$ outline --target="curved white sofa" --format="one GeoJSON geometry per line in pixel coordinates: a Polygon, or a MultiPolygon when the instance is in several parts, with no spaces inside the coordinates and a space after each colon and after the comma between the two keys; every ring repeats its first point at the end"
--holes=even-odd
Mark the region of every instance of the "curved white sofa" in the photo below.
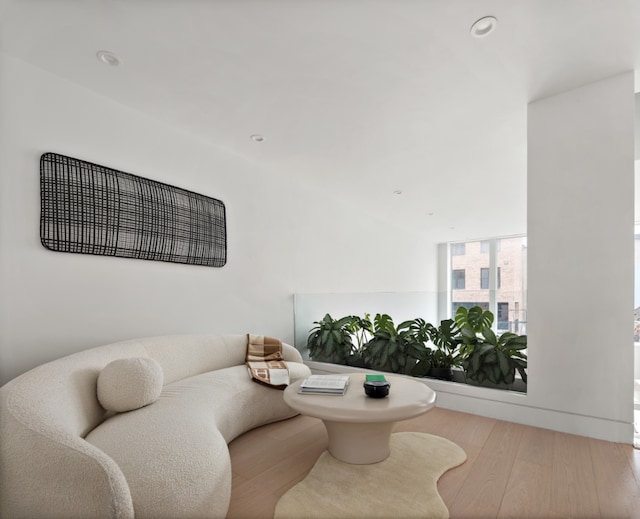
{"type": "MultiPolygon", "coordinates": [[[[231,487],[231,468],[227,444],[237,436],[255,427],[294,416],[295,412],[284,403],[282,392],[251,381],[245,363],[246,335],[210,336],[167,336],[126,341],[91,349],[50,362],[23,374],[0,388],[0,518],[11,518],[171,518],[225,517],[228,509],[231,487]],[[165,383],[158,399],[150,405],[124,413],[108,413],[98,402],[96,387],[99,373],[111,360],[149,356],[161,365],[165,383]]],[[[310,371],[294,347],[283,344],[283,354],[289,365],[291,381],[308,376],[310,371]]]]}

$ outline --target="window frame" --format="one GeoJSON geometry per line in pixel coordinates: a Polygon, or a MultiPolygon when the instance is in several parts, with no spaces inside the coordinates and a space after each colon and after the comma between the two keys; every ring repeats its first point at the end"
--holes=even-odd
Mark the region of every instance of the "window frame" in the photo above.
{"type": "Polygon", "coordinates": [[[451,245],[450,252],[452,256],[458,256],[465,255],[466,253],[466,243],[464,242],[460,242],[456,243],[452,243],[451,245]]]}
{"type": "MultiPolygon", "coordinates": [[[[527,234],[514,235],[439,244],[438,261],[438,282],[439,286],[438,307],[438,316],[439,320],[453,318],[454,314],[454,304],[468,306],[468,301],[482,301],[494,315],[494,328],[497,332],[500,321],[500,332],[507,330],[526,335],[527,315],[527,277],[526,273],[527,245],[527,234]],[[499,318],[498,303],[508,302],[508,316],[506,320],[499,318]],[[453,271],[465,271],[464,289],[460,282],[454,284],[453,271]],[[482,282],[482,269],[486,269],[487,259],[489,259],[489,286],[482,282]],[[461,254],[452,254],[452,245],[459,253],[461,243],[465,245],[464,249],[466,258],[460,258],[461,254]],[[485,254],[486,247],[485,242],[490,244],[490,252],[485,254]],[[521,239],[520,241],[504,241],[502,240],[521,239]]],[[[504,317],[504,309],[499,316],[504,317]]]]}

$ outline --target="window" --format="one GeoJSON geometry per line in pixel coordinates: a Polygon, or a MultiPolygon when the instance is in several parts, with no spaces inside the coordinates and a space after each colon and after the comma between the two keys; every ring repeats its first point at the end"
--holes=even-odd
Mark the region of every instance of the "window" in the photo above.
{"type": "Polygon", "coordinates": [[[481,268],[480,271],[481,276],[480,283],[480,288],[483,289],[489,289],[489,279],[490,269],[488,268],[481,268]]]}
{"type": "Polygon", "coordinates": [[[497,305],[497,326],[498,330],[508,330],[509,326],[509,303],[505,302],[499,302],[497,305]]]}
{"type": "MultiPolygon", "coordinates": [[[[489,281],[490,269],[488,268],[480,268],[480,289],[490,289],[490,279],[489,281]]],[[[501,288],[501,272],[500,267],[497,267],[497,288],[501,288]]]]}
{"type": "Polygon", "coordinates": [[[456,244],[451,244],[451,255],[465,255],[465,243],[454,243],[456,244]]]}
{"type": "MultiPolygon", "coordinates": [[[[484,254],[486,254],[490,253],[491,243],[494,240],[482,240],[480,243],[480,252],[484,254]]],[[[500,253],[500,250],[501,244],[499,239],[494,241],[496,241],[496,251],[500,253]]]]}
{"type": "Polygon", "coordinates": [[[469,309],[475,306],[480,306],[483,311],[485,310],[489,310],[489,304],[486,302],[468,302],[464,303],[453,303],[453,314],[454,316],[458,308],[463,307],[469,309]]]}
{"type": "Polygon", "coordinates": [[[449,264],[443,264],[440,279],[451,279],[451,291],[442,290],[443,308],[449,308],[449,315],[441,315],[441,319],[451,318],[459,306],[469,307],[478,305],[491,311],[495,317],[494,324],[500,332],[509,331],[519,334],[526,334],[527,313],[525,296],[527,291],[526,281],[527,247],[527,236],[514,236],[516,237],[496,238],[444,245],[449,248],[449,264]]]}
{"type": "Polygon", "coordinates": [[[457,290],[461,290],[465,289],[465,269],[460,269],[458,270],[452,270],[452,289],[457,290]]]}

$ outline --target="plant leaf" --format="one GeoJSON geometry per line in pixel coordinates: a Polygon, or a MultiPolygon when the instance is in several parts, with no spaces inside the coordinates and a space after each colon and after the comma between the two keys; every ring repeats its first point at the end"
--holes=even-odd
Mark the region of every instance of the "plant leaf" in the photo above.
{"type": "Polygon", "coordinates": [[[485,326],[482,329],[482,334],[486,341],[489,343],[497,346],[498,342],[495,334],[489,327],[485,326]]]}
{"type": "Polygon", "coordinates": [[[509,373],[515,371],[510,365],[507,357],[502,352],[498,351],[496,353],[501,373],[505,377],[509,375],[509,373]]]}

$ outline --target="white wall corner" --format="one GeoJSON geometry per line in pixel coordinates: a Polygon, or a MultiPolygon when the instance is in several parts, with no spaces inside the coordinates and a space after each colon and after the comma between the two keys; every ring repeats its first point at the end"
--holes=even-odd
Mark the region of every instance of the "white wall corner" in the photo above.
{"type": "Polygon", "coordinates": [[[634,75],[629,72],[531,103],[528,109],[528,205],[529,285],[528,296],[529,375],[528,405],[540,410],[585,417],[583,435],[592,436],[599,429],[594,420],[619,424],[629,437],[622,440],[631,444],[633,415],[633,321],[634,251],[633,234],[634,212],[634,75]]]}

